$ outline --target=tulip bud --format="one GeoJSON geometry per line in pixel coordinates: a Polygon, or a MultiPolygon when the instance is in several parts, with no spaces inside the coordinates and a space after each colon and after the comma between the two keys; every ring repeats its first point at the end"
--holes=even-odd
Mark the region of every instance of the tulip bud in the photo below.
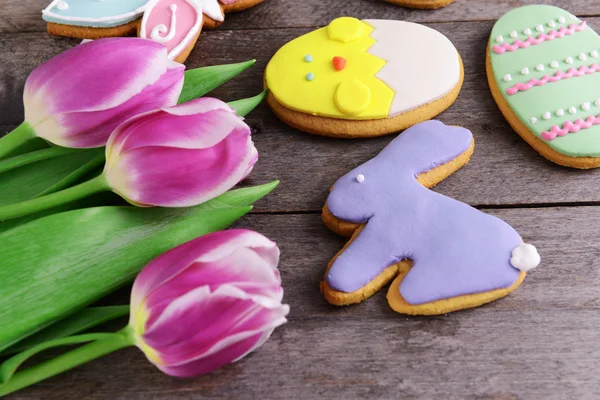
{"type": "Polygon", "coordinates": [[[166,47],[151,40],[135,38],[107,38],[84,43],[70,49],[51,59],[34,70],[26,81],[24,93],[25,121],[39,137],[60,146],[78,148],[88,148],[104,146],[113,130],[130,117],[145,112],[177,104],[184,80],[184,66],[168,59],[166,47]]]}
{"type": "Polygon", "coordinates": [[[149,112],[135,117],[125,122],[114,131],[107,144],[105,175],[108,184],[112,190],[134,205],[143,206],[186,207],[203,203],[227,191],[249,174],[258,158],[258,154],[251,139],[251,130],[227,103],[211,98],[200,98],[177,106],[149,112]]]}
{"type": "Polygon", "coordinates": [[[130,321],[136,344],[157,367],[167,374],[182,377],[194,376],[207,373],[243,357],[263,344],[269,337],[275,328],[286,322],[289,306],[282,304],[283,291],[277,266],[279,257],[279,250],[274,242],[255,232],[237,229],[219,232],[203,236],[167,252],[147,265],[137,278],[132,289],[130,321]]]}

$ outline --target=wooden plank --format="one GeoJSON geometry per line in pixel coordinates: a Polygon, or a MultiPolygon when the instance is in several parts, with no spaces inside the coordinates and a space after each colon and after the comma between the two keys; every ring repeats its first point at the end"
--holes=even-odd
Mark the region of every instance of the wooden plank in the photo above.
{"type": "MultiPolygon", "coordinates": [[[[323,228],[318,215],[252,215],[240,221],[239,226],[257,230],[277,241],[282,249],[281,270],[286,300],[291,306],[290,322],[277,330],[264,347],[246,359],[210,375],[189,380],[178,380],[161,375],[137,349],[129,349],[107,357],[19,393],[13,399],[61,398],[111,399],[120,398],[147,400],[202,398],[280,399],[365,398],[390,399],[419,398],[469,399],[566,398],[599,398],[600,388],[597,371],[600,366],[600,345],[597,339],[597,328],[600,321],[600,259],[594,237],[600,221],[600,207],[572,207],[564,208],[491,210],[491,213],[508,221],[529,241],[537,245],[542,256],[542,265],[528,276],[523,286],[509,297],[479,308],[437,317],[406,317],[393,313],[386,303],[383,292],[359,305],[340,308],[326,304],[317,288],[327,261],[342,245],[344,241],[323,228]]],[[[123,290],[110,300],[116,304],[127,301],[127,291],[123,290]]]]}
{"type": "MultiPolygon", "coordinates": [[[[540,3],[534,0],[458,0],[451,6],[437,10],[414,10],[403,8],[377,0],[304,0],[300,1],[286,0],[267,0],[262,4],[247,11],[226,15],[226,22],[218,29],[255,29],[301,27],[311,27],[325,25],[332,19],[338,16],[353,16],[359,18],[408,20],[418,22],[469,21],[487,19],[496,19],[512,9],[520,6],[540,3]]],[[[22,1],[0,0],[0,12],[5,18],[0,19],[0,33],[13,32],[38,32],[47,29],[41,17],[41,10],[49,4],[49,0],[32,0],[22,1]]],[[[571,0],[567,6],[563,0],[548,0],[543,3],[566,8],[570,12],[580,16],[589,16],[600,15],[599,0],[590,1],[582,0],[571,0]]]]}
{"type": "MultiPolygon", "coordinates": [[[[448,35],[458,48],[466,63],[465,84],[456,104],[438,118],[446,123],[462,125],[472,130],[476,140],[476,151],[469,165],[439,185],[436,190],[473,205],[568,204],[581,202],[594,203],[600,202],[600,170],[582,171],[563,168],[545,160],[534,151],[513,132],[498,110],[489,92],[485,77],[483,56],[487,38],[493,22],[487,22],[430,24],[448,35]]],[[[282,181],[280,188],[262,204],[260,211],[316,211],[321,208],[326,198],[328,188],[343,174],[377,154],[394,136],[364,140],[345,140],[322,138],[296,131],[277,120],[265,105],[261,105],[247,120],[252,126],[262,120],[264,131],[254,136],[261,156],[258,165],[248,181],[253,184],[278,179],[282,181]]],[[[228,101],[254,95],[262,89],[262,74],[268,60],[281,45],[308,30],[303,28],[271,30],[268,36],[257,30],[210,32],[192,53],[188,63],[189,68],[240,61],[256,57],[258,63],[242,75],[215,91],[213,95],[228,101]]],[[[40,63],[78,43],[74,40],[50,37],[42,33],[28,33],[0,37],[0,119],[0,125],[18,124],[23,119],[22,90],[27,75],[40,63]]],[[[600,18],[590,19],[592,26],[600,27],[600,18]]]]}

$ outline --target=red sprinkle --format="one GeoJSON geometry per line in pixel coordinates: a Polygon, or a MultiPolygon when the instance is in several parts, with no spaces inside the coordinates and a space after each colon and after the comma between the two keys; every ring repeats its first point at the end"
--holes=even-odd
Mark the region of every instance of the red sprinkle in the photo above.
{"type": "Polygon", "coordinates": [[[335,56],[332,61],[333,62],[333,66],[336,71],[340,71],[344,69],[346,65],[346,59],[341,57],[335,56]]]}

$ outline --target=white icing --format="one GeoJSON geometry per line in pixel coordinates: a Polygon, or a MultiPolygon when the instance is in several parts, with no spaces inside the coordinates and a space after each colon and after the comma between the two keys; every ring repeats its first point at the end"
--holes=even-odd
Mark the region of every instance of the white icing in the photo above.
{"type": "Polygon", "coordinates": [[[220,5],[218,0],[193,0],[193,3],[197,4],[201,8],[203,13],[212,19],[216,21],[224,21],[224,16],[220,5]]]}
{"type": "Polygon", "coordinates": [[[558,22],[562,24],[563,24],[567,21],[566,20],[564,16],[560,16],[558,19],[558,22]]]}
{"type": "Polygon", "coordinates": [[[537,123],[538,119],[537,121],[537,118],[533,117],[531,118],[530,119],[531,123],[533,124],[537,123]]]}
{"type": "Polygon", "coordinates": [[[525,67],[521,69],[521,74],[525,75],[529,74],[529,69],[526,67],[525,67]]]}
{"type": "Polygon", "coordinates": [[[574,61],[572,57],[567,57],[565,61],[567,62],[565,63],[572,64],[573,64],[574,61]]]}
{"type": "Polygon", "coordinates": [[[59,1],[57,4],[57,9],[63,11],[68,9],[69,8],[69,4],[65,1],[59,1]]]}
{"type": "Polygon", "coordinates": [[[549,120],[551,117],[551,113],[549,112],[545,112],[543,115],[543,119],[545,120],[549,120]]]}
{"type": "Polygon", "coordinates": [[[530,28],[525,28],[527,29],[524,29],[523,33],[526,35],[528,35],[528,36],[532,34],[532,32],[530,28]]]}
{"type": "Polygon", "coordinates": [[[390,87],[395,93],[389,113],[390,117],[409,111],[439,99],[443,97],[456,87],[460,79],[461,69],[458,53],[451,41],[439,32],[423,25],[403,21],[383,20],[364,20],[374,28],[371,36],[376,42],[368,49],[368,53],[388,61],[375,76],[390,87]],[[418,38],[418,40],[398,40],[399,37],[410,38],[418,38]]]}
{"type": "Polygon", "coordinates": [[[523,243],[512,250],[510,262],[513,267],[523,272],[527,272],[537,267],[541,263],[541,258],[537,250],[534,246],[529,244],[523,243]]]}
{"type": "Polygon", "coordinates": [[[564,116],[564,114],[565,114],[563,109],[559,109],[556,111],[556,115],[560,117],[564,116]]]}
{"type": "Polygon", "coordinates": [[[579,59],[583,61],[587,60],[587,55],[584,53],[580,53],[578,57],[579,59]]]}
{"type": "Polygon", "coordinates": [[[511,81],[512,79],[512,78],[510,74],[506,74],[503,78],[505,82],[511,81]]]}
{"type": "Polygon", "coordinates": [[[540,71],[544,71],[544,66],[543,64],[539,64],[536,66],[536,70],[542,72],[540,71]]]}
{"type": "Polygon", "coordinates": [[[68,16],[57,14],[52,11],[54,7],[60,10],[58,4],[65,1],[63,0],[53,0],[42,12],[42,14],[51,18],[59,19],[68,22],[76,22],[93,24],[94,23],[99,23],[117,21],[124,21],[134,19],[143,14],[147,6],[147,5],[140,6],[140,7],[133,11],[113,16],[95,18],[91,17],[84,17],[68,16]]]}
{"type": "Polygon", "coordinates": [[[360,175],[357,175],[356,179],[358,183],[363,183],[365,180],[365,178],[363,174],[358,174],[360,175]]]}
{"type": "Polygon", "coordinates": [[[577,112],[577,108],[573,106],[571,106],[568,111],[569,111],[570,114],[575,114],[577,112]]]}
{"type": "Polygon", "coordinates": [[[590,102],[585,102],[581,107],[584,111],[588,111],[589,110],[591,106],[590,102]]]}
{"type": "Polygon", "coordinates": [[[164,24],[160,24],[154,27],[151,32],[150,37],[154,40],[160,43],[165,43],[171,40],[175,37],[176,33],[177,25],[177,19],[176,15],[177,9],[177,5],[173,3],[170,7],[171,13],[171,21],[170,28],[167,28],[164,24]]]}
{"type": "Polygon", "coordinates": [[[590,54],[592,57],[597,58],[599,56],[599,52],[596,50],[594,50],[590,52],[590,54]]]}
{"type": "Polygon", "coordinates": [[[553,68],[559,68],[559,63],[556,61],[552,61],[550,65],[553,68]]]}
{"type": "Polygon", "coordinates": [[[551,20],[548,22],[548,26],[552,28],[553,28],[557,25],[556,24],[553,20],[551,20]]]}
{"type": "Polygon", "coordinates": [[[516,31],[512,31],[510,34],[510,36],[514,39],[518,38],[518,33],[516,31]]]}
{"type": "Polygon", "coordinates": [[[597,106],[600,106],[600,98],[598,99],[593,103],[597,106]]]}
{"type": "Polygon", "coordinates": [[[501,43],[505,40],[504,39],[502,35],[498,35],[500,36],[497,36],[496,41],[497,43],[501,43]]]}
{"type": "Polygon", "coordinates": [[[544,32],[544,28],[543,25],[539,24],[541,25],[537,25],[535,29],[537,30],[535,31],[541,32],[539,33],[544,32]]]}

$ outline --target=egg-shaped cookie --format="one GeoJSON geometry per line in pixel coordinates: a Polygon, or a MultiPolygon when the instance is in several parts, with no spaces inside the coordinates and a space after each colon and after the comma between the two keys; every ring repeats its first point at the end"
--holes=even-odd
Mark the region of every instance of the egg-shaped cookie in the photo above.
{"type": "Polygon", "coordinates": [[[561,8],[543,5],[533,5],[514,9],[498,20],[492,31],[487,52],[487,75],[492,94],[505,117],[516,132],[544,157],[561,165],[577,168],[591,168],[600,167],[600,72],[600,36],[583,21],[561,8]]]}
{"type": "Polygon", "coordinates": [[[333,20],[329,25],[295,39],[283,46],[270,61],[265,71],[265,85],[269,89],[268,104],[283,122],[306,132],[328,136],[348,138],[371,137],[393,133],[434,117],[449,107],[457,97],[462,85],[464,74],[460,56],[450,40],[435,30],[419,24],[390,20],[359,20],[348,16],[333,20]]]}

